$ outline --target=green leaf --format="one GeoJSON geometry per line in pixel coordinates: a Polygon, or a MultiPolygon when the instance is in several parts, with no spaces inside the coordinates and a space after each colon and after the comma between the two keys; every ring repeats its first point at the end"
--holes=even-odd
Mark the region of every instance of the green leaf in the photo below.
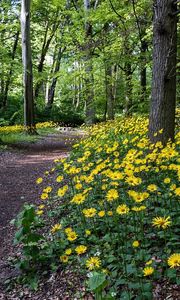
{"type": "Polygon", "coordinates": [[[130,264],[128,265],[126,265],[126,270],[128,274],[132,274],[136,272],[136,268],[130,264]]]}
{"type": "Polygon", "coordinates": [[[128,282],[128,287],[131,289],[140,289],[141,285],[141,284],[137,282],[137,283],[132,282],[128,282]]]}
{"type": "Polygon", "coordinates": [[[120,300],[129,300],[133,298],[134,297],[133,294],[127,291],[125,291],[121,293],[120,300]]]}
{"type": "Polygon", "coordinates": [[[102,273],[94,272],[92,273],[92,277],[89,278],[88,282],[87,282],[89,287],[91,291],[98,291],[103,289],[107,284],[106,275],[102,273]]]}
{"type": "Polygon", "coordinates": [[[166,272],[166,276],[171,279],[177,278],[176,277],[176,270],[174,269],[168,269],[166,272]]]}
{"type": "Polygon", "coordinates": [[[142,295],[142,299],[145,300],[152,300],[152,292],[143,292],[142,295]]]}
{"type": "Polygon", "coordinates": [[[38,288],[38,279],[35,275],[35,277],[31,277],[31,279],[29,281],[29,285],[31,289],[36,291],[38,288]]]}

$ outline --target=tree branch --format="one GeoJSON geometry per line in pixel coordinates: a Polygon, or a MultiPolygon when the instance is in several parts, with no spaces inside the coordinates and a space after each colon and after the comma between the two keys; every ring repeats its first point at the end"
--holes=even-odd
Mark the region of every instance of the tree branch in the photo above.
{"type": "Polygon", "coordinates": [[[136,11],[135,2],[136,1],[132,0],[133,10],[135,16],[138,29],[138,31],[141,44],[142,42],[142,34],[141,27],[140,26],[138,17],[136,11]]]}
{"type": "Polygon", "coordinates": [[[119,18],[124,27],[125,31],[127,31],[125,24],[125,23],[122,16],[118,13],[113,4],[111,0],[109,0],[111,7],[114,12],[119,18]]]}

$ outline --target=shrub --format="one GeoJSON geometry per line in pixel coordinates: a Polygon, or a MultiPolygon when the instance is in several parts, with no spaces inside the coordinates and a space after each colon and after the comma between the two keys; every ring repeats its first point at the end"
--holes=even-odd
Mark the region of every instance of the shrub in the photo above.
{"type": "MultiPolygon", "coordinates": [[[[46,187],[42,187],[41,205],[33,209],[36,216],[31,225],[35,233],[38,233],[37,224],[37,217],[43,226],[42,233],[43,238],[36,242],[37,251],[30,251],[29,247],[35,247],[31,240],[28,244],[28,253],[26,252],[27,238],[25,243],[21,236],[19,240],[25,247],[25,252],[23,249],[24,261],[29,260],[33,269],[43,268],[48,265],[52,267],[75,267],[88,277],[87,285],[95,294],[97,299],[152,299],[152,290],[156,282],[167,284],[178,283],[177,272],[180,262],[180,255],[177,248],[178,244],[179,201],[180,189],[178,185],[180,174],[179,164],[180,132],[177,132],[175,143],[169,142],[165,148],[158,142],[152,146],[147,137],[147,128],[148,122],[146,118],[138,117],[134,118],[121,118],[115,121],[96,125],[90,129],[88,138],[75,145],[68,159],[56,160],[56,167],[45,175],[49,176],[55,170],[57,174],[56,183],[58,188],[46,187]]],[[[38,178],[36,183],[43,186],[43,178],[38,178]]],[[[23,227],[20,223],[19,229],[22,233],[23,227]]],[[[24,216],[24,225],[27,218],[24,216]]],[[[162,134],[161,130],[156,134],[162,134]]]]}

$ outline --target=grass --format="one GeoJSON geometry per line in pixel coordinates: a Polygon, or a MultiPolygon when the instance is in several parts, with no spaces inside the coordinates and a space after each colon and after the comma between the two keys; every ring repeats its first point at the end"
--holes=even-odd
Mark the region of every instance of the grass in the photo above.
{"type": "Polygon", "coordinates": [[[22,127],[12,126],[1,127],[0,130],[0,142],[2,145],[3,146],[8,145],[25,142],[28,143],[33,143],[42,138],[42,136],[48,136],[46,135],[57,133],[57,128],[55,127],[49,127],[50,125],[49,123],[39,123],[39,126],[37,126],[37,135],[29,135],[25,132],[24,132],[22,127]]]}

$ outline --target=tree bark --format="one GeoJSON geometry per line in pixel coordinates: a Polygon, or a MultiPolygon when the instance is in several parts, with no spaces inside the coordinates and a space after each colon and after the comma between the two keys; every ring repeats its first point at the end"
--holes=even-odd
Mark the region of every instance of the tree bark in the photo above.
{"type": "Polygon", "coordinates": [[[176,67],[177,45],[177,17],[176,13],[177,9],[177,5],[171,0],[155,0],[154,7],[153,36],[153,68],[152,89],[149,126],[149,135],[151,142],[161,141],[165,145],[170,138],[174,142],[175,118],[176,89],[176,67]],[[159,130],[163,129],[162,134],[159,134],[159,130]]]}
{"type": "Polygon", "coordinates": [[[24,124],[26,129],[29,134],[34,133],[34,111],[33,90],[33,83],[32,62],[31,46],[30,37],[30,6],[31,0],[22,0],[21,9],[21,22],[22,44],[22,57],[24,73],[24,77],[23,81],[24,85],[24,124]]]}

